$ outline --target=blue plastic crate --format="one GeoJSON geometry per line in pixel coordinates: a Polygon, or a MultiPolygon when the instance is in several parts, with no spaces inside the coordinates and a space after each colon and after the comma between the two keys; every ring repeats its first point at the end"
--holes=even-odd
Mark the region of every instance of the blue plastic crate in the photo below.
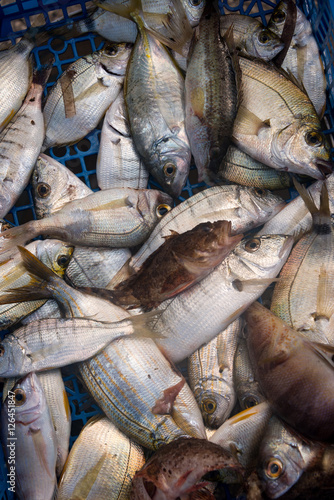
{"type": "MultiPolygon", "coordinates": [[[[70,17],[75,20],[83,19],[87,14],[87,5],[92,3],[81,0],[64,0],[57,2],[50,0],[1,0],[0,11],[0,43],[10,40],[13,44],[31,25],[58,26],[62,24],[70,17]],[[17,20],[21,20],[18,31],[13,31],[18,28],[17,20]]],[[[334,14],[334,0],[297,0],[298,6],[304,11],[311,23],[323,59],[328,85],[328,102],[325,119],[329,134],[334,132],[334,68],[333,64],[334,42],[333,18],[334,14]]],[[[99,146],[100,130],[96,129],[76,145],[51,149],[50,155],[71,169],[92,189],[97,190],[95,163],[99,146]]],[[[47,87],[51,86],[66,66],[88,52],[101,49],[103,42],[100,36],[88,34],[61,43],[56,46],[51,39],[44,45],[33,50],[38,69],[44,61],[46,50],[55,57],[54,67],[58,70],[52,73],[55,77],[50,79],[47,87]]],[[[64,376],[71,409],[72,419],[72,429],[71,446],[79,434],[80,430],[90,417],[99,412],[98,407],[92,403],[90,396],[86,393],[74,374],[64,376]]],[[[222,13],[230,11],[259,18],[265,24],[279,0],[220,0],[222,13]]],[[[7,219],[17,225],[36,217],[29,185],[7,219]]],[[[0,448],[0,500],[14,500],[15,496],[7,490],[7,472],[1,447],[0,448]]],[[[205,185],[196,181],[196,171],[193,170],[181,195],[180,200],[187,198],[205,185]]],[[[155,181],[151,181],[152,185],[156,185],[155,181]]]]}

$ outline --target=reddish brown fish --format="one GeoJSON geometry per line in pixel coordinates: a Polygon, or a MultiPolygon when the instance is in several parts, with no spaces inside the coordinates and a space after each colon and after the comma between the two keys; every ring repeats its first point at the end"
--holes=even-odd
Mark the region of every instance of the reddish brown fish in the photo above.
{"type": "Polygon", "coordinates": [[[218,221],[213,223],[209,222],[199,224],[193,229],[181,234],[172,231],[170,236],[165,237],[165,243],[149,256],[139,271],[127,280],[119,284],[112,292],[114,302],[124,307],[131,308],[141,306],[146,310],[155,307],[165,300],[177,294],[195,284],[209,274],[214,267],[221,263],[224,258],[232,251],[242,238],[242,234],[231,236],[231,223],[227,221],[218,221]]]}
{"type": "Polygon", "coordinates": [[[334,442],[334,364],[331,357],[334,351],[332,346],[312,342],[294,330],[256,301],[245,313],[247,324],[247,342],[251,361],[255,370],[256,377],[265,396],[275,412],[286,422],[303,435],[316,440],[334,442]]]}
{"type": "Polygon", "coordinates": [[[228,468],[237,470],[241,472],[242,468],[229,452],[225,451],[222,447],[206,440],[191,438],[180,438],[162,447],[151,457],[140,471],[134,476],[130,500],[173,500],[180,498],[187,500],[198,498],[194,493],[203,489],[205,494],[204,498],[214,498],[209,491],[205,491],[206,482],[200,481],[203,475],[210,471],[228,468]]]}

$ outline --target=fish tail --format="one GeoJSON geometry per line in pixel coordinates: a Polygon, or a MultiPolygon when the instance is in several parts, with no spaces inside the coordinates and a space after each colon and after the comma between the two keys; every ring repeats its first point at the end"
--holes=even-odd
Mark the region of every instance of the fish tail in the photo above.
{"type": "Polygon", "coordinates": [[[94,0],[95,5],[96,5],[104,10],[106,10],[118,15],[132,20],[132,13],[142,10],[142,4],[141,0],[130,0],[129,4],[126,6],[121,3],[110,3],[104,0],[94,0]]]}
{"type": "Polygon", "coordinates": [[[134,316],[133,315],[130,319],[134,329],[132,336],[142,338],[149,338],[154,340],[166,338],[162,333],[159,333],[153,330],[153,323],[159,320],[160,316],[162,315],[163,311],[152,311],[134,316]]]}
{"type": "Polygon", "coordinates": [[[331,232],[331,213],[329,203],[328,189],[325,181],[323,183],[320,195],[320,205],[319,209],[315,204],[313,199],[305,187],[300,184],[294,177],[293,179],[294,185],[296,189],[300,195],[306,205],[312,216],[313,222],[313,229],[319,234],[327,234],[331,232]]]}
{"type": "Polygon", "coordinates": [[[37,85],[41,87],[44,89],[51,73],[54,60],[54,57],[48,64],[40,69],[33,72],[33,76],[32,85],[37,85]]]}
{"type": "Polygon", "coordinates": [[[17,252],[17,246],[23,246],[29,241],[39,235],[38,228],[38,221],[32,220],[22,225],[11,228],[1,232],[0,235],[0,263],[7,261],[13,257],[17,252]]]}

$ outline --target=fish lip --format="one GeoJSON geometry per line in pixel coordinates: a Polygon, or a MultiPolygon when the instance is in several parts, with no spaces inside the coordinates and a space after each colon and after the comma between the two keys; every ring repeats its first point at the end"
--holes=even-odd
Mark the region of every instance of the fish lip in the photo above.
{"type": "Polygon", "coordinates": [[[291,234],[286,240],[282,246],[282,247],[278,255],[279,258],[282,258],[285,254],[286,253],[291,250],[292,247],[294,242],[294,238],[291,234]]]}
{"type": "Polygon", "coordinates": [[[322,176],[322,180],[326,178],[326,175],[330,175],[333,171],[334,164],[333,163],[331,160],[324,160],[320,159],[322,160],[317,160],[316,165],[322,176]]]}

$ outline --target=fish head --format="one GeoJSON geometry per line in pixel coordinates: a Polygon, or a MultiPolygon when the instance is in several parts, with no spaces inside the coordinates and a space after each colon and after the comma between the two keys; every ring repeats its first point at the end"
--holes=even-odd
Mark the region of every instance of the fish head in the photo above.
{"type": "Polygon", "coordinates": [[[196,398],[200,407],[204,422],[209,428],[217,429],[229,416],[233,408],[235,400],[234,394],[228,383],[225,391],[223,388],[221,393],[210,391],[201,391],[200,396],[195,395],[196,398]]]}
{"type": "Polygon", "coordinates": [[[191,26],[194,27],[198,25],[206,4],[206,0],[181,0],[182,4],[188,20],[191,26]]]}
{"type": "Polygon", "coordinates": [[[173,205],[173,201],[171,197],[167,194],[161,191],[153,189],[149,189],[143,190],[139,193],[137,204],[137,210],[141,213],[143,218],[149,221],[159,222],[163,217],[167,213],[171,210],[173,205]]]}
{"type": "Polygon", "coordinates": [[[61,209],[67,203],[73,200],[85,197],[93,192],[75,175],[66,167],[54,159],[42,153],[38,158],[32,174],[32,184],[36,215],[38,219],[44,218],[61,209]]]}
{"type": "Polygon", "coordinates": [[[238,389],[238,398],[240,406],[244,410],[254,407],[265,401],[265,397],[261,393],[257,382],[253,381],[253,383],[249,382],[243,391],[242,387],[238,389]]]}
{"type": "Polygon", "coordinates": [[[14,335],[8,334],[5,338],[0,341],[0,377],[7,377],[16,376],[21,370],[25,363],[26,356],[24,347],[18,340],[14,335]]]}
{"type": "Polygon", "coordinates": [[[281,169],[312,177],[316,179],[323,180],[327,174],[332,172],[333,165],[330,159],[331,155],[331,150],[329,140],[321,131],[318,124],[299,119],[281,130],[272,142],[272,148],[271,153],[276,159],[278,165],[281,165],[281,169]]]}
{"type": "Polygon", "coordinates": [[[248,215],[252,216],[252,220],[247,227],[242,228],[244,232],[264,223],[270,219],[285,207],[286,203],[279,195],[275,194],[264,188],[248,187],[240,187],[239,192],[240,204],[248,215]]]}
{"type": "Polygon", "coordinates": [[[155,177],[161,185],[164,190],[174,198],[179,197],[189,174],[191,155],[189,144],[179,138],[177,130],[174,130],[172,135],[169,135],[163,138],[156,144],[155,149],[156,152],[152,172],[155,177]]]}
{"type": "Polygon", "coordinates": [[[276,7],[269,21],[268,25],[268,29],[272,31],[279,36],[282,34],[287,15],[287,1],[283,0],[279,2],[279,3],[276,7]]]}
{"type": "Polygon", "coordinates": [[[35,421],[44,410],[46,406],[45,397],[43,393],[43,390],[37,376],[34,372],[32,372],[18,380],[13,389],[9,392],[4,405],[8,408],[10,401],[10,404],[14,403],[15,409],[15,421],[25,426],[35,421]]]}
{"type": "Polygon", "coordinates": [[[129,58],[132,50],[133,44],[129,43],[107,43],[105,47],[96,53],[93,54],[93,59],[96,65],[99,65],[105,72],[110,74],[124,76],[125,74],[129,58]]]}
{"type": "Polygon", "coordinates": [[[36,252],[36,256],[45,264],[57,274],[62,277],[63,277],[71,259],[73,253],[74,247],[63,242],[58,240],[48,239],[46,240],[38,241],[36,252]]]}
{"type": "Polygon", "coordinates": [[[269,423],[267,431],[260,446],[258,468],[259,476],[267,496],[274,499],[279,497],[289,490],[299,479],[313,456],[313,453],[310,447],[300,439],[289,431],[275,416],[269,423]]]}
{"type": "Polygon", "coordinates": [[[268,29],[261,26],[257,26],[257,28],[253,31],[252,36],[247,38],[246,43],[246,49],[248,54],[255,57],[260,58],[266,61],[273,59],[283,48],[284,44],[276,34],[272,31],[268,29]]]}

